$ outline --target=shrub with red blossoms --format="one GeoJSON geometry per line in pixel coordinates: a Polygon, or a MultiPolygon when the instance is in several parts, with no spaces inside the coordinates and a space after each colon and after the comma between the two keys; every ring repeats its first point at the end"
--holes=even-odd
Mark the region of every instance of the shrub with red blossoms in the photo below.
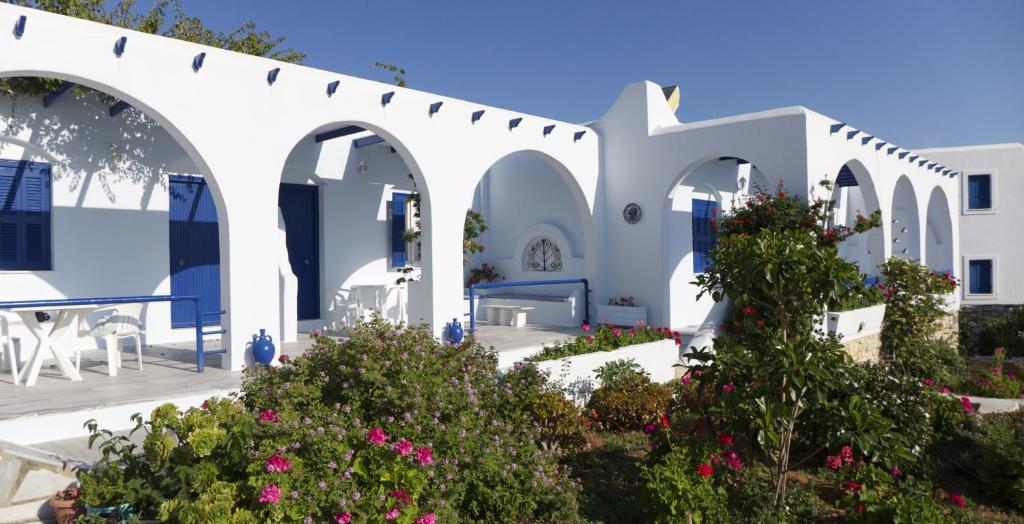
{"type": "Polygon", "coordinates": [[[696,471],[699,476],[706,478],[710,477],[714,473],[714,469],[712,465],[706,463],[702,463],[697,466],[696,471]]]}
{"type": "Polygon", "coordinates": [[[293,463],[279,453],[275,453],[266,459],[265,466],[266,472],[272,472],[281,473],[289,471],[293,463]]]}

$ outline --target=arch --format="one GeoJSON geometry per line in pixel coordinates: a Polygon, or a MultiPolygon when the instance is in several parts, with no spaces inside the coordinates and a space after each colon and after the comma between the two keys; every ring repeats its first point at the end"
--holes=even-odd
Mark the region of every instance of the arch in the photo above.
{"type": "Polygon", "coordinates": [[[697,326],[719,322],[726,311],[724,304],[716,304],[708,297],[695,302],[699,289],[692,283],[704,260],[699,252],[710,247],[708,210],[713,207],[716,212],[727,211],[735,205],[739,205],[752,193],[761,190],[768,191],[767,176],[748,160],[733,156],[714,155],[706,157],[688,166],[675,179],[663,200],[661,213],[662,235],[661,241],[664,272],[660,288],[667,290],[661,300],[667,317],[666,324],[672,326],[697,326]],[[710,200],[715,204],[700,204],[710,200]]]}
{"type": "Polygon", "coordinates": [[[945,193],[941,187],[935,186],[931,192],[928,203],[926,219],[926,228],[924,244],[924,256],[926,265],[936,271],[954,273],[954,255],[955,251],[953,243],[952,211],[945,193]]]}
{"type": "Polygon", "coordinates": [[[902,175],[898,180],[894,190],[890,225],[892,232],[892,250],[893,256],[909,260],[921,260],[920,242],[921,236],[917,201],[913,186],[906,175],[902,175]]]}
{"type": "Polygon", "coordinates": [[[856,159],[851,159],[841,164],[829,175],[832,186],[831,198],[835,205],[834,226],[853,226],[859,214],[866,216],[881,210],[883,227],[852,236],[840,245],[840,255],[849,261],[857,263],[862,273],[872,276],[879,275],[879,266],[883,264],[889,252],[885,243],[888,237],[885,213],[881,209],[874,179],[863,163],[856,159]]]}
{"type": "MultiPolygon", "coordinates": [[[[429,239],[431,232],[431,204],[429,184],[409,147],[390,130],[365,120],[339,118],[323,123],[293,139],[291,148],[280,167],[280,182],[315,186],[318,199],[319,263],[316,275],[320,318],[310,319],[301,329],[341,329],[347,321],[339,316],[339,301],[352,299],[344,293],[354,285],[391,285],[403,278],[411,276],[413,280],[430,278],[433,266],[432,248],[429,239]],[[404,275],[389,256],[389,247],[396,195],[419,193],[421,240],[413,245],[422,256],[408,261],[417,268],[412,275],[404,275]],[[314,139],[319,133],[353,126],[363,129],[349,135],[319,142],[314,139]],[[356,140],[375,135],[384,140],[378,143],[356,146],[356,140]]],[[[390,291],[385,300],[384,316],[394,319],[404,317],[413,319],[406,308],[408,297],[404,288],[398,292],[390,291]]],[[[288,259],[287,222],[277,248],[283,261],[288,259]]],[[[300,296],[307,287],[302,281],[306,275],[297,274],[300,296]]],[[[294,315],[294,308],[286,302],[282,305],[284,315],[294,315]]],[[[418,313],[429,308],[429,304],[411,304],[418,313]]]]}

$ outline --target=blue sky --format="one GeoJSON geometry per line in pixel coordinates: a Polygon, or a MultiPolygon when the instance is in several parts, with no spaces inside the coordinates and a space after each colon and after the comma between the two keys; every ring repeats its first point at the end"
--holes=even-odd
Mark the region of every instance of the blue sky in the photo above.
{"type": "Polygon", "coordinates": [[[410,87],[574,122],[596,119],[611,105],[625,83],[642,80],[681,85],[680,121],[690,121],[800,104],[909,148],[1024,141],[1024,0],[860,0],[855,2],[809,0],[662,2],[635,0],[604,1],[519,0],[514,2],[465,1],[185,0],[186,9],[217,29],[227,30],[250,18],[262,29],[287,37],[287,44],[307,53],[306,65],[387,81],[389,77],[371,66],[377,59],[406,67],[410,87]]]}

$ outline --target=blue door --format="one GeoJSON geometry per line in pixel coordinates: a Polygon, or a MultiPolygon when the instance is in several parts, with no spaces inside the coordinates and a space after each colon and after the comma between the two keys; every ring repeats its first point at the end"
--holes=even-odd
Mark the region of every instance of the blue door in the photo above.
{"type": "Polygon", "coordinates": [[[286,241],[290,265],[297,278],[298,295],[297,300],[298,320],[320,319],[319,244],[318,186],[294,184],[281,184],[279,195],[279,207],[285,223],[286,241]]]}
{"type": "MultiPolygon", "coordinates": [[[[220,290],[219,237],[216,207],[206,183],[201,177],[171,176],[169,182],[169,240],[171,287],[171,295],[196,295],[200,297],[200,307],[204,312],[221,311],[220,290]]],[[[193,304],[189,302],[173,302],[171,307],[172,327],[176,328],[191,327],[195,325],[193,304]]],[[[204,316],[204,322],[217,323],[220,319],[215,316],[204,316]]]]}

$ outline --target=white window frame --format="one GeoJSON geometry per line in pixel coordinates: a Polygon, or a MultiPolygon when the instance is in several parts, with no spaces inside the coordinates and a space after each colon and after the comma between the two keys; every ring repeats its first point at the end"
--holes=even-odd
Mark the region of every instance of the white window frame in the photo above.
{"type": "Polygon", "coordinates": [[[989,300],[998,298],[999,284],[999,265],[998,254],[975,254],[973,255],[964,255],[962,261],[962,272],[964,276],[962,280],[963,299],[989,300]],[[970,293],[970,262],[975,260],[988,260],[992,262],[992,293],[970,293]]]}
{"type": "MultiPolygon", "coordinates": [[[[422,261],[422,247],[420,241],[411,241],[406,243],[406,267],[420,268],[422,261]]],[[[405,203],[405,208],[406,231],[418,231],[416,222],[414,201],[411,193],[405,193],[409,196],[405,203]]]]}
{"type": "Polygon", "coordinates": [[[969,170],[965,170],[961,176],[961,215],[979,215],[996,214],[998,211],[998,174],[996,169],[973,169],[969,170]],[[973,209],[969,208],[969,185],[968,180],[971,175],[988,175],[990,179],[991,207],[987,208],[973,209]]]}

